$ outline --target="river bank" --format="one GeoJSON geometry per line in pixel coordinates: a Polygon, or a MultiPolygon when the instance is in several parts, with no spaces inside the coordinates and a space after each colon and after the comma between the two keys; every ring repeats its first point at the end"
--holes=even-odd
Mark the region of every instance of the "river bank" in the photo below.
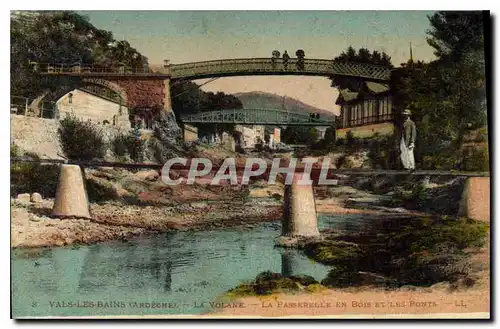
{"type": "Polygon", "coordinates": [[[211,203],[199,201],[176,206],[147,206],[125,205],[117,203],[89,204],[93,219],[78,219],[74,218],[62,219],[50,217],[53,201],[49,199],[37,204],[21,204],[15,200],[11,200],[11,247],[18,248],[62,246],[73,244],[90,244],[110,240],[125,240],[145,234],[152,234],[177,230],[206,230],[237,226],[244,228],[258,222],[279,220],[282,212],[281,206],[275,200],[250,200],[246,202],[217,202],[211,203]]]}
{"type": "MultiPolygon", "coordinates": [[[[246,198],[243,191],[222,190],[214,191],[202,186],[182,186],[175,189],[167,188],[158,183],[158,175],[153,171],[145,171],[133,174],[120,170],[90,171],[88,177],[92,185],[91,196],[98,194],[107,198],[104,202],[90,202],[91,219],[58,219],[50,216],[53,203],[53,198],[44,199],[40,202],[23,202],[11,198],[11,244],[13,248],[49,247],[76,244],[89,244],[116,239],[125,240],[145,234],[152,234],[176,230],[204,230],[238,226],[244,228],[257,222],[281,220],[283,213],[282,199],[283,195],[283,185],[264,186],[257,184],[251,185],[246,198]],[[132,200],[135,204],[127,204],[132,200]],[[116,178],[118,172],[120,180],[116,178]]],[[[319,215],[344,215],[361,214],[373,216],[408,215],[423,215],[415,211],[410,211],[403,208],[390,208],[377,206],[384,197],[348,187],[331,187],[330,196],[323,196],[320,190],[316,191],[316,209],[319,215]],[[363,207],[357,206],[362,201],[363,207]]]]}
{"type": "Polygon", "coordinates": [[[361,315],[396,318],[402,318],[414,316],[437,317],[459,317],[490,318],[490,240],[488,236],[485,246],[471,250],[470,265],[474,270],[474,280],[461,280],[453,282],[439,282],[427,287],[409,285],[398,288],[389,289],[368,284],[356,287],[338,288],[330,288],[317,284],[306,287],[295,293],[277,291],[271,294],[258,296],[230,297],[230,302],[241,307],[223,307],[205,315],[209,317],[220,317],[233,316],[246,318],[259,317],[332,317],[347,318],[361,315]]]}

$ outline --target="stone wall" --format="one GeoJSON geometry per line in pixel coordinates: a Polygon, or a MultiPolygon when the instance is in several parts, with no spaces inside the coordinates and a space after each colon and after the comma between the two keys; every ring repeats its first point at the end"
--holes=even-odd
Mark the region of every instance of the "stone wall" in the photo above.
{"type": "Polygon", "coordinates": [[[57,136],[57,130],[58,124],[57,120],[26,116],[13,114],[11,117],[11,143],[14,143],[24,151],[35,153],[44,158],[57,159],[61,158],[62,153],[57,136]]]}
{"type": "MultiPolygon", "coordinates": [[[[58,140],[58,135],[57,130],[59,125],[58,120],[12,114],[11,117],[11,143],[15,143],[23,152],[29,152],[34,153],[43,158],[50,159],[64,159],[62,150],[58,140]]],[[[122,127],[109,125],[99,125],[98,127],[102,129],[106,141],[111,141],[119,133],[126,133],[131,129],[122,127]]],[[[107,160],[114,161],[110,152],[108,151],[107,160]]]]}
{"type": "Polygon", "coordinates": [[[116,103],[91,94],[81,90],[76,89],[61,97],[57,102],[57,106],[59,113],[59,118],[63,118],[68,114],[73,114],[78,118],[85,121],[89,120],[93,122],[102,124],[105,120],[112,124],[126,129],[130,129],[129,111],[126,107],[116,103]]]}
{"type": "Polygon", "coordinates": [[[198,139],[198,128],[194,126],[186,124],[185,124],[183,129],[184,133],[184,141],[189,142],[197,141],[198,139]]]}
{"type": "Polygon", "coordinates": [[[126,90],[128,101],[127,105],[131,108],[153,108],[157,106],[167,107],[166,110],[170,110],[170,104],[164,104],[166,96],[170,97],[170,95],[165,95],[166,91],[164,80],[160,79],[121,79],[114,81],[120,86],[126,90]]]}

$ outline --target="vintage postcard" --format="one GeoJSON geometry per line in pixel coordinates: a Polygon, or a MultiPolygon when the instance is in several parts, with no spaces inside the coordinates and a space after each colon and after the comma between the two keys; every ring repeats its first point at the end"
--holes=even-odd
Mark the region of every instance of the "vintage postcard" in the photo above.
{"type": "Polygon", "coordinates": [[[490,12],[484,11],[11,11],[10,143],[11,207],[11,317],[17,319],[50,318],[80,318],[367,319],[490,319],[490,169],[489,128],[490,12]]]}

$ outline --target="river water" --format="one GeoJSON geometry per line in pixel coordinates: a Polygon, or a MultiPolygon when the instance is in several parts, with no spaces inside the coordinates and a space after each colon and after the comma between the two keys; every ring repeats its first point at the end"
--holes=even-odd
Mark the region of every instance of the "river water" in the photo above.
{"type": "MultiPolygon", "coordinates": [[[[244,281],[252,280],[264,270],[286,274],[307,274],[320,281],[327,275],[329,267],[313,262],[296,250],[286,250],[274,247],[274,239],[281,233],[281,224],[277,222],[257,224],[249,228],[231,228],[207,231],[193,231],[173,232],[139,238],[128,242],[114,241],[87,246],[73,247],[61,247],[32,250],[15,249],[12,253],[12,313],[13,317],[34,316],[60,316],[198,314],[211,311],[213,307],[209,303],[244,281]]],[[[330,228],[355,229],[366,220],[359,216],[319,216],[319,228],[330,228]]]]}

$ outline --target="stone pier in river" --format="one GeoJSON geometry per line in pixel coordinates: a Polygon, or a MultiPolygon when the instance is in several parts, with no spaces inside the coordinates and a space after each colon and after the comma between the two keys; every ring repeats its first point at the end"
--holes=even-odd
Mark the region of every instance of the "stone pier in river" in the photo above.
{"type": "Polygon", "coordinates": [[[312,182],[304,184],[300,182],[303,176],[308,174],[300,173],[295,173],[292,184],[285,186],[284,207],[284,214],[282,224],[282,236],[296,237],[297,236],[319,236],[318,226],[315,202],[313,192],[312,182]]]}
{"type": "Polygon", "coordinates": [[[462,195],[462,198],[460,202],[459,215],[477,220],[489,222],[490,220],[490,177],[470,177],[466,181],[462,195]]]}
{"type": "Polygon", "coordinates": [[[88,198],[86,192],[81,168],[77,165],[72,165],[62,164],[60,170],[59,181],[56,193],[52,214],[57,217],[66,217],[91,218],[89,210],[88,198]]]}

